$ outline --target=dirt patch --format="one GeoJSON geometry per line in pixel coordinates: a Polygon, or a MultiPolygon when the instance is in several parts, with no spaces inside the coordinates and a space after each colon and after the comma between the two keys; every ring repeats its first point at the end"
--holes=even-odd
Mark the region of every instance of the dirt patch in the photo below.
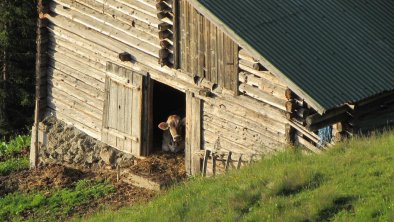
{"type": "Polygon", "coordinates": [[[42,190],[51,188],[60,188],[67,187],[71,185],[76,181],[86,178],[93,178],[95,174],[88,172],[83,172],[79,170],[66,167],[58,165],[50,165],[34,170],[26,170],[18,172],[13,173],[9,175],[0,177],[0,196],[11,192],[18,191],[28,192],[32,190],[42,190]]]}
{"type": "MultiPolygon", "coordinates": [[[[93,200],[87,204],[75,206],[66,218],[70,218],[76,216],[84,217],[104,208],[116,209],[136,203],[146,202],[152,199],[158,192],[141,188],[125,182],[126,178],[120,177],[121,181],[117,181],[117,175],[116,170],[112,170],[101,168],[90,169],[86,168],[77,169],[60,165],[52,164],[39,167],[34,170],[25,170],[17,172],[13,172],[6,176],[0,176],[0,198],[12,192],[21,192],[26,193],[40,191],[50,194],[53,190],[65,188],[73,188],[77,181],[84,179],[100,181],[98,180],[104,180],[109,181],[114,188],[114,192],[109,193],[103,197],[93,200]]],[[[155,182],[168,185],[184,180],[186,176],[184,161],[184,154],[160,153],[141,160],[137,160],[130,170],[135,174],[155,182]]],[[[34,210],[23,212],[22,216],[27,219],[36,217],[34,210]]]]}
{"type": "MultiPolygon", "coordinates": [[[[49,192],[54,189],[66,188],[70,188],[74,186],[76,182],[82,179],[99,180],[106,180],[110,182],[114,188],[114,191],[103,197],[92,201],[88,204],[81,205],[74,208],[68,217],[77,216],[85,216],[91,214],[99,209],[103,207],[114,209],[116,209],[136,203],[145,202],[153,198],[157,193],[153,191],[133,186],[122,181],[117,181],[116,172],[108,170],[83,170],[71,168],[59,165],[47,165],[31,171],[27,170],[18,172],[11,173],[10,175],[0,177],[0,197],[16,191],[23,192],[40,191],[44,190],[49,192]]],[[[34,212],[27,211],[22,215],[26,218],[34,217],[34,212]]]]}
{"type": "Polygon", "coordinates": [[[131,171],[135,174],[151,180],[158,183],[163,184],[171,184],[179,182],[186,179],[185,161],[183,153],[179,154],[165,153],[157,153],[159,154],[152,155],[144,159],[138,160],[136,164],[131,167],[131,171]]]}

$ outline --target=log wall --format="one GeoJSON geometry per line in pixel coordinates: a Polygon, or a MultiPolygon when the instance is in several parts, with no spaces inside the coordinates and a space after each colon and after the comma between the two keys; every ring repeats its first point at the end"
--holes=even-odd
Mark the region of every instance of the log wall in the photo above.
{"type": "MultiPolygon", "coordinates": [[[[55,115],[62,120],[77,127],[96,139],[101,139],[101,134],[104,98],[105,64],[109,61],[125,66],[132,66],[136,69],[145,69],[150,71],[153,76],[163,77],[165,72],[172,77],[176,75],[168,68],[160,66],[157,62],[160,45],[158,34],[158,27],[159,21],[156,16],[155,1],[89,0],[80,0],[76,1],[66,0],[55,0],[49,4],[50,14],[46,17],[49,21],[48,27],[50,39],[49,49],[48,53],[50,58],[48,76],[48,112],[55,115]],[[118,57],[121,52],[127,52],[132,55],[134,64],[122,63],[118,57]]],[[[171,78],[167,78],[167,82],[171,81],[171,78]]]]}
{"type": "Polygon", "coordinates": [[[253,98],[260,101],[268,104],[278,109],[282,110],[286,110],[285,107],[286,100],[285,93],[287,86],[283,82],[268,71],[260,64],[247,52],[243,48],[239,52],[239,67],[240,71],[239,76],[239,89],[240,93],[253,98]]]}
{"type": "MultiPolygon", "coordinates": [[[[106,63],[111,62],[132,69],[148,72],[151,78],[184,92],[193,92],[196,98],[201,99],[201,115],[202,140],[200,149],[220,150],[224,152],[232,152],[235,158],[240,154],[251,155],[268,153],[283,149],[287,143],[285,135],[286,130],[285,93],[286,87],[281,81],[258,65],[244,50],[239,51],[235,43],[228,39],[222,41],[223,47],[233,52],[231,56],[233,64],[227,64],[233,68],[213,66],[206,70],[191,61],[201,61],[202,52],[207,53],[210,48],[199,48],[203,43],[197,38],[200,44],[185,46],[185,41],[180,44],[181,50],[194,50],[189,52],[195,59],[183,59],[180,63],[187,64],[188,70],[183,72],[159,64],[160,38],[158,34],[160,21],[157,17],[156,0],[52,0],[49,7],[51,13],[47,14],[49,38],[48,50],[49,62],[47,81],[48,85],[48,114],[53,114],[60,120],[72,125],[96,139],[101,140],[105,91],[106,63]],[[200,92],[207,86],[216,84],[222,89],[205,94],[200,92]],[[131,62],[120,62],[119,53],[128,52],[132,58],[131,62]],[[203,78],[197,85],[192,72],[203,78]],[[237,88],[240,95],[233,95],[237,88]],[[225,75],[231,75],[230,79],[225,75]]],[[[214,51],[215,57],[204,56],[204,64],[231,63],[224,59],[228,52],[222,51],[221,57],[214,51]]],[[[210,23],[209,30],[217,33],[209,38],[210,42],[228,38],[210,23]]],[[[202,22],[199,27],[210,22],[200,15],[194,18],[202,22]]],[[[200,33],[204,36],[209,33],[194,30],[195,34],[200,33]]]]}

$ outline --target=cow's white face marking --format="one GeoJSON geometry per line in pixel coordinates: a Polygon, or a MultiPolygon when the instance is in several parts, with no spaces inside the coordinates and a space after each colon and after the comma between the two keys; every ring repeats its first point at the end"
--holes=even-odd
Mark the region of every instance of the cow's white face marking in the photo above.
{"type": "Polygon", "coordinates": [[[175,153],[184,150],[185,146],[184,136],[185,118],[181,119],[178,115],[173,115],[169,116],[166,122],[161,122],[158,126],[160,129],[164,131],[163,133],[162,150],[165,151],[170,151],[175,153]]]}

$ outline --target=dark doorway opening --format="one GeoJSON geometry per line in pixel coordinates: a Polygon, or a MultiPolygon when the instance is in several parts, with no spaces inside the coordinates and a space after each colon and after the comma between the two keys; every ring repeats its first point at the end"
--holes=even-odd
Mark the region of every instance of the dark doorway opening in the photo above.
{"type": "Polygon", "coordinates": [[[159,122],[165,122],[170,115],[179,115],[182,119],[186,114],[186,94],[169,86],[156,81],[152,81],[153,87],[153,141],[152,146],[149,153],[153,153],[161,151],[163,131],[158,128],[159,122]]]}

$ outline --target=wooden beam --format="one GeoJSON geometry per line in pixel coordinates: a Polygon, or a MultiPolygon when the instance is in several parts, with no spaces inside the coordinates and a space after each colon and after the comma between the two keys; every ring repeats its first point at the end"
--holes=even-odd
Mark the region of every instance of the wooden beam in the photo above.
{"type": "Polygon", "coordinates": [[[306,120],[307,128],[312,131],[316,130],[323,127],[337,122],[346,120],[346,119],[350,118],[348,106],[344,106],[342,107],[341,107],[326,113],[326,114],[321,115],[317,113],[306,117],[306,120]]]}

